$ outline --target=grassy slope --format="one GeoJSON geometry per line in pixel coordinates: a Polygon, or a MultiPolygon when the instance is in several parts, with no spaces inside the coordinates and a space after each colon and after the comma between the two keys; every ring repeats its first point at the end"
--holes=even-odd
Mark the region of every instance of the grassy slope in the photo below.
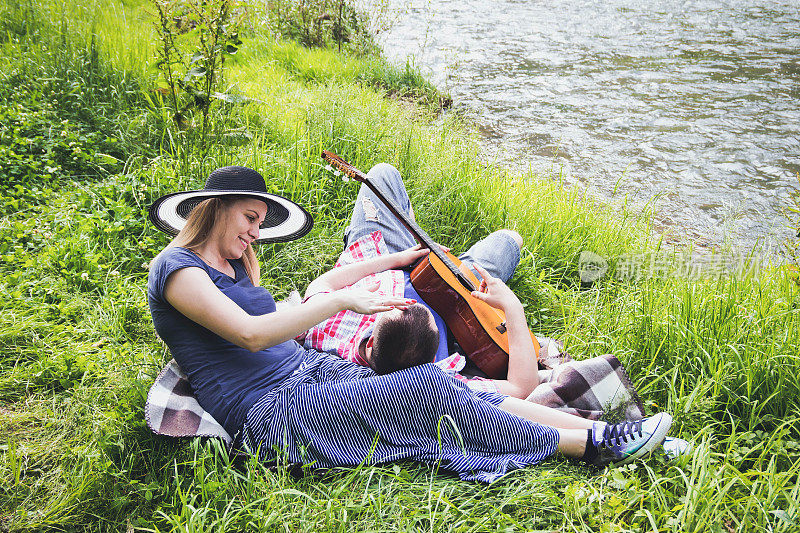
{"type": "Polygon", "coordinates": [[[0,74],[6,128],[1,131],[5,157],[17,170],[3,174],[0,306],[0,529],[283,530],[370,530],[401,529],[618,531],[671,530],[722,531],[795,530],[798,519],[798,361],[800,298],[797,287],[777,272],[717,280],[655,279],[628,284],[609,276],[588,290],[577,283],[577,258],[583,249],[611,257],[654,250],[645,241],[646,223],[615,207],[602,206],[555,182],[528,175],[509,176],[479,163],[475,139],[456,122],[387,99],[365,86],[385,77],[401,78],[380,63],[274,42],[257,33],[249,38],[227,75],[238,91],[262,102],[232,109],[235,121],[254,135],[245,145],[220,145],[204,159],[192,153],[189,174],[175,175],[175,160],[152,149],[165,134],[159,114],[148,109],[148,22],[140,7],[104,1],[79,8],[31,6],[30,16],[5,3],[6,24],[27,20],[35,39],[4,32],[0,74]],[[406,178],[419,221],[434,237],[460,251],[488,230],[513,226],[528,244],[513,285],[524,301],[534,331],[561,337],[578,358],[612,351],[626,363],[648,406],[675,412],[675,433],[694,440],[698,448],[689,460],[669,465],[656,458],[632,468],[599,473],[556,459],[516,473],[489,487],[462,483],[451,476],[414,463],[336,470],[322,476],[266,468],[252,462],[234,467],[215,444],[155,438],[144,425],[141,409],[149,382],[169,357],[152,332],[144,296],[145,264],[167,240],[145,221],[146,206],[161,193],[199,185],[214,166],[235,163],[259,167],[276,190],[309,207],[317,223],[313,232],[299,242],[261,248],[266,284],[278,297],[304,284],[331,264],[340,248],[340,235],[357,189],[324,171],[317,156],[323,147],[335,150],[365,170],[380,160],[396,164],[406,178]]]}

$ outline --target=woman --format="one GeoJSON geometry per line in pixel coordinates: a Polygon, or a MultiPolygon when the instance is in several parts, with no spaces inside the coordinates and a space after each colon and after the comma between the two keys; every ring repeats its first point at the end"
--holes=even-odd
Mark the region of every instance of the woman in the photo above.
{"type": "MultiPolygon", "coordinates": [[[[161,198],[151,207],[150,218],[161,230],[178,235],[152,263],[148,283],[148,298],[156,330],[188,376],[200,404],[234,436],[234,444],[270,461],[281,452],[289,462],[311,463],[320,468],[407,459],[437,463],[467,479],[491,481],[516,468],[536,463],[556,451],[598,465],[627,463],[649,452],[663,440],[672,420],[666,412],[632,423],[612,425],[587,420],[496,393],[472,391],[430,363],[379,377],[371,369],[298,345],[293,339],[328,317],[346,309],[367,315],[413,305],[413,300],[383,296],[374,285],[363,289],[343,288],[315,296],[303,304],[278,311],[270,292],[258,286],[260,271],[251,245],[255,242],[288,241],[311,231],[312,219],[299,205],[267,192],[262,175],[250,168],[233,166],[214,170],[203,190],[171,194],[161,198]]],[[[384,268],[400,268],[415,261],[424,251],[407,250],[392,254],[384,268]]]]}

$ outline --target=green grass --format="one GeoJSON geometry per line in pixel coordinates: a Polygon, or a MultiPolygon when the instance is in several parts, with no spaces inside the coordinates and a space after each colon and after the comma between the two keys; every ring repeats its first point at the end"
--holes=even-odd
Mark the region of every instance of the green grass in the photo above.
{"type": "Polygon", "coordinates": [[[374,58],[359,58],[268,39],[263,28],[253,27],[226,75],[233,91],[251,98],[251,103],[218,108],[244,141],[218,143],[208,154],[189,153],[184,174],[154,92],[149,23],[139,2],[3,3],[0,67],[0,185],[0,308],[0,530],[260,531],[264,530],[659,531],[798,531],[800,420],[800,288],[779,269],[719,278],[665,276],[627,283],[611,273],[590,288],[579,284],[578,259],[584,249],[611,258],[650,253],[667,262],[673,253],[649,238],[648,217],[629,213],[622,205],[604,205],[556,180],[525,174],[509,174],[481,162],[475,136],[451,116],[434,120],[439,96],[420,98],[430,86],[374,58]],[[142,407],[149,384],[170,355],[153,333],[145,298],[146,264],[168,240],[146,221],[146,208],[160,194],[201,185],[210,169],[233,162],[262,169],[272,189],[307,206],[317,222],[312,233],[298,242],[261,247],[264,284],[278,297],[300,288],[334,262],[358,186],[325,172],[318,153],[330,148],[365,170],[381,160],[395,164],[405,176],[419,222],[436,239],[461,251],[487,232],[505,226],[520,231],[527,243],[512,285],[524,303],[534,332],[562,338],[576,358],[612,352],[623,360],[650,410],[670,410],[677,419],[672,434],[694,440],[697,450],[686,460],[668,464],[659,458],[618,470],[596,471],[556,459],[514,473],[490,486],[468,484],[428,466],[404,463],[317,473],[284,467],[270,469],[251,460],[229,458],[217,443],[160,438],[145,428],[142,407]],[[385,96],[405,92],[424,104],[416,107],[385,96]]]}

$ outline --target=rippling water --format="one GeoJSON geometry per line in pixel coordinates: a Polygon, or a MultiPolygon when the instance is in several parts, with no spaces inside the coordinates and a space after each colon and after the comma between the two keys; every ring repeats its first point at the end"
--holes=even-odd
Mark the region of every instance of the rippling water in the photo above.
{"type": "Polygon", "coordinates": [[[656,205],[658,223],[676,234],[719,245],[726,233],[736,246],[746,247],[769,238],[779,241],[791,236],[781,212],[800,171],[800,3],[795,0],[686,1],[582,0],[515,1],[511,0],[393,0],[406,11],[382,39],[388,57],[402,63],[409,55],[438,85],[450,90],[457,104],[470,109],[480,126],[488,155],[508,165],[523,164],[594,188],[602,195],[628,198],[656,205]]]}

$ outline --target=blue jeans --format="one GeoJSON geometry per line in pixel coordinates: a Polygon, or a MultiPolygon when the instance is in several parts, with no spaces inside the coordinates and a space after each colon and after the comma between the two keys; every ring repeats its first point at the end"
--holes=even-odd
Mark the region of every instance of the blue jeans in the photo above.
{"type": "MultiPolygon", "coordinates": [[[[396,252],[411,248],[417,244],[416,240],[388,208],[366,185],[362,183],[349,224],[344,236],[345,248],[358,239],[377,230],[381,231],[389,251],[396,252]]],[[[514,238],[507,232],[501,230],[493,232],[476,243],[466,252],[460,255],[458,259],[470,265],[478,262],[489,274],[506,282],[511,278],[520,260],[520,250],[514,238]]],[[[371,169],[368,174],[371,180],[383,193],[385,197],[395,203],[399,211],[411,216],[412,211],[409,196],[398,170],[391,165],[384,163],[380,163],[371,169]]],[[[479,280],[480,275],[475,272],[479,280]]]]}

